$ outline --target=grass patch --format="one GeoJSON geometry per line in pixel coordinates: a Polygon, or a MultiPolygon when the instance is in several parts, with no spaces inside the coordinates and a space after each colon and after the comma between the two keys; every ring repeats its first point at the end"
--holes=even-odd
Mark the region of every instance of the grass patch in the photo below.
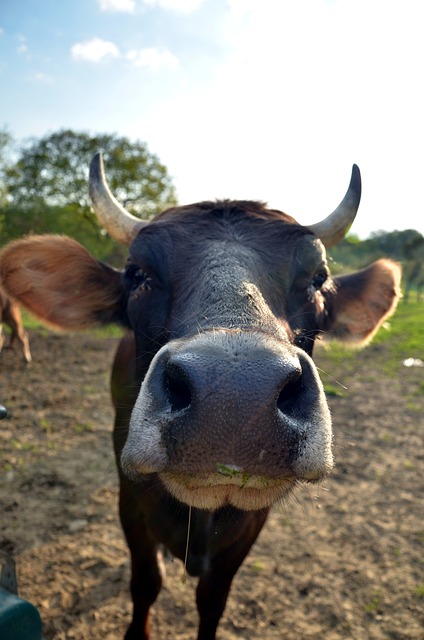
{"type": "Polygon", "coordinates": [[[259,573],[265,570],[266,566],[265,566],[264,562],[260,561],[261,560],[256,560],[251,563],[251,568],[257,573],[259,573]]]}
{"type": "Polygon", "coordinates": [[[42,431],[44,431],[47,435],[51,435],[52,431],[53,431],[53,427],[51,423],[48,419],[45,418],[41,418],[39,422],[40,427],[42,431]]]}
{"type": "Polygon", "coordinates": [[[324,383],[324,389],[326,396],[331,397],[345,397],[346,395],[346,390],[343,386],[331,383],[324,383]]]}
{"type": "Polygon", "coordinates": [[[414,392],[415,397],[416,396],[419,396],[424,395],[424,382],[420,383],[414,392]]]}
{"type": "Polygon", "coordinates": [[[380,603],[381,603],[381,591],[377,590],[370,601],[370,602],[366,603],[364,608],[365,608],[366,613],[374,613],[378,611],[380,603]]]}
{"type": "Polygon", "coordinates": [[[23,442],[17,439],[12,439],[11,442],[12,447],[19,451],[28,451],[34,453],[38,453],[40,450],[39,446],[35,444],[28,442],[23,442]]]}
{"type": "Polygon", "coordinates": [[[392,443],[393,441],[393,436],[390,434],[386,433],[381,436],[381,440],[387,443],[392,443]]]}
{"type": "Polygon", "coordinates": [[[73,428],[75,432],[79,434],[87,432],[92,432],[93,430],[93,425],[89,423],[76,423],[73,428]]]}
{"type": "Polygon", "coordinates": [[[409,411],[417,413],[421,413],[422,409],[422,406],[419,404],[412,402],[408,402],[407,404],[406,402],[406,407],[409,411]]]}
{"type": "Polygon", "coordinates": [[[373,342],[374,345],[383,345],[387,350],[387,354],[392,362],[398,363],[408,358],[417,358],[424,359],[424,304],[416,302],[411,302],[407,303],[401,301],[394,315],[390,320],[390,330],[380,330],[377,334],[373,342]]]}
{"type": "MultiPolygon", "coordinates": [[[[50,333],[57,333],[57,332],[47,328],[42,322],[23,308],[21,308],[23,323],[27,330],[35,330],[42,335],[47,335],[50,333]]],[[[120,337],[124,334],[124,329],[116,325],[112,324],[106,326],[102,326],[91,329],[84,330],[84,332],[99,338],[120,337]]],[[[62,334],[66,332],[58,332],[62,334]]]]}
{"type": "Polygon", "coordinates": [[[405,460],[404,463],[404,468],[410,470],[414,470],[415,468],[415,466],[413,462],[409,460],[405,460]]]}
{"type": "Polygon", "coordinates": [[[415,589],[415,594],[418,598],[423,599],[424,597],[424,583],[422,583],[418,585],[417,586],[415,589]]]}

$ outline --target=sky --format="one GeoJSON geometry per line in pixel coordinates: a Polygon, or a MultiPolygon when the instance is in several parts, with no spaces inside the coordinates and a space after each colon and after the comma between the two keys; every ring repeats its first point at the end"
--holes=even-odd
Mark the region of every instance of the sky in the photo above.
{"type": "Polygon", "coordinates": [[[414,228],[424,234],[424,203],[421,194],[424,175],[424,44],[421,0],[64,0],[0,0],[0,128],[6,127],[18,142],[67,128],[90,133],[114,133],[145,142],[167,167],[174,183],[180,204],[218,198],[262,200],[307,224],[315,223],[335,209],[348,187],[353,162],[360,166],[363,184],[362,203],[351,231],[363,239],[374,231],[414,228]]]}

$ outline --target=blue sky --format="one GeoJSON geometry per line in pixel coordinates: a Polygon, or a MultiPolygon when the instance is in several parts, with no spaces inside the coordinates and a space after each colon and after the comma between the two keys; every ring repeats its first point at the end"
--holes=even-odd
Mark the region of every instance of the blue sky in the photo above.
{"type": "Polygon", "coordinates": [[[293,215],[299,222],[312,223],[331,212],[345,193],[354,161],[362,168],[363,199],[352,231],[365,238],[372,230],[415,228],[424,233],[422,186],[424,175],[424,117],[422,7],[418,0],[63,0],[0,0],[0,127],[6,126],[18,141],[66,128],[94,133],[111,132],[145,141],[167,166],[175,184],[180,203],[220,197],[260,199],[293,215]]]}

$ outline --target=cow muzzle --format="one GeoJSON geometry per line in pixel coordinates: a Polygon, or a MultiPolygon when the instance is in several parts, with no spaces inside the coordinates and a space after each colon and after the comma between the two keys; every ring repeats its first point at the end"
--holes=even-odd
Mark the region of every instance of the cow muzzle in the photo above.
{"type": "Polygon", "coordinates": [[[181,501],[200,508],[216,508],[226,503],[245,509],[265,508],[280,499],[299,481],[315,482],[325,477],[333,466],[331,446],[331,420],[323,389],[313,362],[306,354],[290,344],[258,331],[213,330],[188,339],[173,340],[160,350],[153,360],[143,383],[132,413],[128,437],[121,456],[122,469],[134,480],[145,474],[158,473],[170,492],[181,501]]]}

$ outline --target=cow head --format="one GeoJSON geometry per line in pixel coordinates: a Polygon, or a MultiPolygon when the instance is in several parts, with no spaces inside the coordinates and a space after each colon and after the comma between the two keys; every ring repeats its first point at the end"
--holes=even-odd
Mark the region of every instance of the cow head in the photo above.
{"type": "Polygon", "coordinates": [[[91,166],[90,191],[95,210],[104,226],[120,240],[130,244],[126,270],[118,272],[92,258],[83,247],[70,239],[52,236],[27,238],[11,244],[0,255],[0,276],[11,294],[49,324],[63,328],[82,328],[96,323],[121,322],[135,333],[137,394],[121,459],[122,470],[135,481],[149,474],[156,474],[175,497],[192,506],[211,509],[230,503],[241,509],[263,509],[283,497],[297,482],[319,482],[333,467],[331,419],[323,389],[311,356],[316,336],[333,337],[364,344],[394,309],[399,295],[400,269],[395,263],[382,259],[361,272],[332,279],[323,248],[341,239],[352,222],[360,200],[360,173],[355,165],[348,191],[338,208],[326,220],[311,227],[300,226],[293,218],[257,202],[241,201],[206,202],[167,210],[148,223],[133,217],[119,205],[107,187],[100,156],[95,157],[91,166]]]}

